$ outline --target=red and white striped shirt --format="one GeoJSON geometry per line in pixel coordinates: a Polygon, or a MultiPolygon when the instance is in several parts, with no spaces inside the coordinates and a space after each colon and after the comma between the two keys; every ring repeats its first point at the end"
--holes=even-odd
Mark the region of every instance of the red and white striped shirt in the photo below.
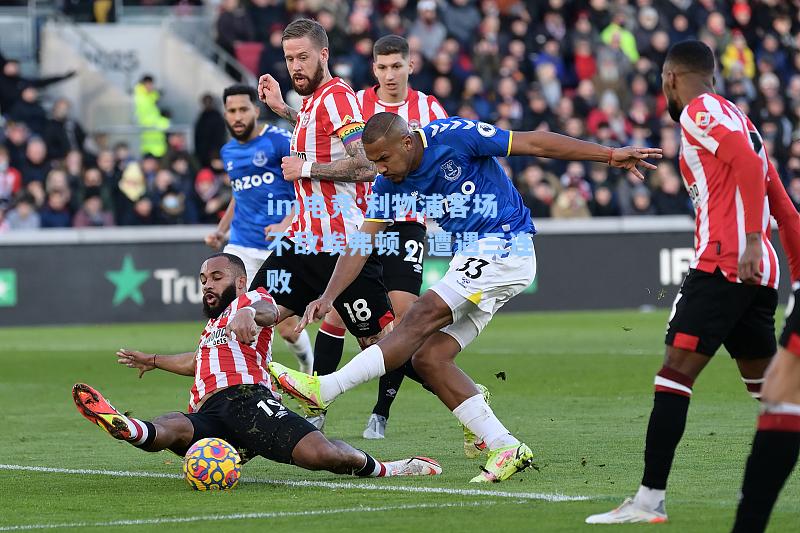
{"type": "Polygon", "coordinates": [[[434,120],[447,118],[447,114],[442,106],[435,97],[413,89],[409,87],[406,99],[400,103],[392,103],[381,101],[377,93],[378,85],[368,89],[359,91],[357,95],[364,119],[367,120],[377,113],[382,112],[389,112],[397,114],[405,119],[411,129],[417,129],[427,125],[434,120]]]}
{"type": "MultiPolygon", "coordinates": [[[[388,112],[398,114],[407,122],[412,130],[426,126],[432,121],[449,117],[446,112],[435,96],[426,94],[408,87],[406,99],[399,103],[392,103],[381,101],[377,93],[379,86],[375,85],[371,88],[359,91],[357,97],[362,110],[363,117],[365,121],[372,117],[375,113],[388,112]]],[[[424,216],[420,213],[395,218],[396,222],[417,222],[421,224],[425,223],[424,216]]]]}
{"type": "MultiPolygon", "coordinates": [[[[352,134],[359,135],[364,123],[354,90],[336,76],[321,86],[312,94],[304,98],[291,139],[291,154],[310,162],[327,163],[348,157],[342,137],[352,134]]],[[[346,244],[349,235],[357,231],[363,222],[367,206],[368,183],[347,183],[307,178],[302,178],[295,182],[295,190],[299,205],[290,231],[293,237],[299,232],[311,232],[317,240],[316,250],[331,252],[333,246],[323,246],[323,240],[331,239],[334,234],[341,234],[346,244]],[[324,200],[324,210],[313,210],[311,202],[324,200]]]]}
{"type": "Polygon", "coordinates": [[[231,314],[237,310],[262,300],[274,301],[268,292],[261,287],[256,290],[248,292],[235,299],[218,318],[209,320],[201,336],[196,354],[195,380],[190,393],[189,412],[194,412],[198,404],[203,397],[222,388],[243,384],[260,384],[275,392],[267,366],[271,359],[271,348],[273,327],[263,327],[257,326],[256,339],[252,345],[242,344],[227,337],[225,330],[231,314]]]}
{"type": "MultiPolygon", "coordinates": [[[[691,267],[706,272],[714,272],[718,267],[730,282],[738,282],[738,262],[745,249],[746,237],[742,197],[732,168],[716,157],[717,149],[725,136],[735,132],[746,137],[748,143],[757,152],[763,163],[763,180],[767,181],[768,158],[759,133],[749,119],[731,102],[715,94],[705,93],[692,100],[680,116],[681,136],[681,151],[679,163],[685,186],[693,202],[696,214],[695,255],[691,267]]],[[[769,204],[765,196],[762,224],[762,285],[777,288],[779,277],[779,268],[776,253],[770,241],[770,221],[769,204]]]]}

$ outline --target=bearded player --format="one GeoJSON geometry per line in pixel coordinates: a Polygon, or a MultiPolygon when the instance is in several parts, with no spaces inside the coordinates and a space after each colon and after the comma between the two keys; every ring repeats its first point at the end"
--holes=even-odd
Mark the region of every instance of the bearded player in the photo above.
{"type": "MultiPolygon", "coordinates": [[[[285,231],[292,221],[295,201],[294,187],[284,180],[280,165],[282,158],[289,155],[289,131],[269,125],[257,128],[258,111],[256,89],[245,85],[234,85],[223,90],[223,101],[226,125],[233,139],[221,148],[220,154],[231,182],[233,197],[215,232],[206,236],[205,243],[218,250],[230,230],[229,240],[223,251],[239,256],[245,264],[249,286],[262,263],[273,252],[272,235],[285,231]]],[[[313,353],[308,333],[304,330],[298,334],[294,330],[298,319],[290,319],[277,325],[278,332],[297,359],[301,369],[313,369],[313,353]]]]}
{"type": "Polygon", "coordinates": [[[278,318],[278,308],[264,288],[246,292],[247,278],[244,264],[238,256],[218,252],[203,263],[199,277],[203,292],[203,309],[208,319],[196,351],[174,355],[149,354],[123,348],[117,354],[119,363],[139,370],[139,377],[156,368],[181,375],[194,376],[188,413],[169,413],[148,421],[129,417],[119,412],[96,390],[84,383],[73,386],[73,398],[80,413],[116,439],[123,440],[145,451],[154,452],[168,449],[182,457],[194,442],[207,437],[222,438],[235,447],[245,460],[258,456],[311,470],[327,470],[334,473],[371,477],[403,475],[433,475],[441,473],[441,467],[433,460],[417,457],[402,461],[383,463],[341,441],[329,441],[311,424],[282,405],[280,397],[273,389],[267,366],[270,360],[273,327],[278,318]]]}
{"type": "MultiPolygon", "coordinates": [[[[299,19],[289,24],[283,32],[282,45],[293,88],[303,99],[300,111],[290,108],[283,99],[280,86],[270,74],[263,75],[259,81],[259,96],[274,112],[294,125],[290,146],[291,155],[282,159],[283,179],[293,182],[298,202],[298,210],[289,233],[278,242],[281,252],[272,254],[259,269],[250,288],[267,287],[274,297],[279,309],[278,322],[296,314],[302,314],[307,305],[321,294],[335,267],[338,254],[346,252],[353,236],[363,223],[369,184],[376,174],[374,166],[366,157],[361,139],[364,124],[354,92],[346,83],[329,72],[328,38],[323,27],[313,20],[299,19]]],[[[363,347],[373,344],[389,330],[394,317],[386,289],[382,281],[381,266],[376,257],[371,257],[358,277],[335,302],[335,308],[344,319],[345,325],[363,347]]]]}

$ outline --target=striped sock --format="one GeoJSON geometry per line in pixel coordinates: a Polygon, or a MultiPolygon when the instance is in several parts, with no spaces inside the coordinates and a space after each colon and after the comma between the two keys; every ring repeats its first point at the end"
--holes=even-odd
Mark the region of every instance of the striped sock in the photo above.
{"type": "Polygon", "coordinates": [[[758,428],[747,464],[733,533],[755,533],[764,531],[779,493],[795,465],[800,454],[800,405],[795,404],[782,403],[766,406],[758,420],[758,428]]]}
{"type": "Polygon", "coordinates": [[[365,458],[365,465],[359,470],[352,473],[356,476],[361,477],[385,477],[387,474],[387,469],[383,463],[362,450],[358,450],[364,454],[365,458]]]}
{"type": "Polygon", "coordinates": [[[128,442],[137,447],[144,448],[150,445],[155,438],[156,434],[155,426],[149,422],[140,420],[135,418],[129,417],[127,419],[129,427],[131,431],[131,436],[128,442]]]}
{"type": "Polygon", "coordinates": [[[641,485],[649,489],[665,490],[676,448],[683,434],[694,381],[688,376],[665,366],[655,376],[655,386],[654,403],[647,430],[645,453],[645,468],[641,485]]]}
{"type": "Polygon", "coordinates": [[[747,378],[742,377],[742,380],[745,385],[747,389],[749,394],[755,399],[760,400],[761,396],[761,389],[764,382],[764,378],[753,379],[747,378]]]}

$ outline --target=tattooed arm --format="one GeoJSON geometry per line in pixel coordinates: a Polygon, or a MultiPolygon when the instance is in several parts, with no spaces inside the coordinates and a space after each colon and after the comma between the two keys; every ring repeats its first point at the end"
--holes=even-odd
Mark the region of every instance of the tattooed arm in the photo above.
{"type": "Polygon", "coordinates": [[[362,141],[359,139],[344,145],[348,155],[346,158],[328,163],[313,163],[311,167],[311,178],[343,182],[370,182],[374,180],[377,173],[375,165],[367,159],[362,141]]]}

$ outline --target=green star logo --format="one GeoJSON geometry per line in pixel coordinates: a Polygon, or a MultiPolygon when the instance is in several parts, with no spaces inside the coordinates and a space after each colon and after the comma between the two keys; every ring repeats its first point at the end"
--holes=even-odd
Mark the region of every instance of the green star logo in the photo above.
{"type": "Polygon", "coordinates": [[[17,301],[17,280],[16,271],[11,269],[2,269],[0,272],[0,307],[12,307],[16,305],[17,301]]]}
{"type": "Polygon", "coordinates": [[[112,303],[116,307],[129,298],[139,305],[144,304],[144,299],[140,287],[149,277],[150,271],[136,269],[131,255],[126,255],[123,260],[121,269],[117,271],[106,271],[105,276],[115,287],[115,291],[112,303]]]}

